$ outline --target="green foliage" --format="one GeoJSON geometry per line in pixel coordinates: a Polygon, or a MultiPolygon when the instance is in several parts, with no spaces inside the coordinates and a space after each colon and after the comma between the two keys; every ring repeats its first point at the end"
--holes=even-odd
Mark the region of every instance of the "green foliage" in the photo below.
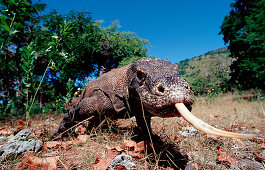
{"type": "Polygon", "coordinates": [[[0,58],[0,117],[16,114],[23,114],[27,113],[27,117],[35,112],[47,112],[49,109],[53,111],[63,112],[63,104],[68,101],[74,96],[73,92],[78,88],[74,86],[83,86],[88,77],[92,77],[99,76],[102,68],[108,71],[118,66],[121,61],[124,64],[146,56],[148,42],[138,37],[134,33],[128,32],[118,32],[119,25],[116,22],[106,28],[101,28],[101,22],[92,22],[91,13],[85,12],[75,12],[73,11],[66,15],[62,15],[54,11],[44,16],[39,16],[39,12],[45,9],[46,4],[38,3],[34,3],[28,0],[0,0],[1,15],[0,36],[0,43],[1,47],[0,58]]]}
{"type": "MultiPolygon", "coordinates": [[[[148,42],[139,38],[134,34],[129,32],[117,32],[119,25],[116,23],[106,28],[101,28],[100,22],[92,22],[90,13],[78,12],[72,12],[67,15],[60,15],[55,11],[43,17],[43,26],[41,30],[39,30],[37,40],[38,44],[36,47],[38,51],[42,51],[43,54],[38,57],[41,62],[50,59],[53,61],[53,69],[49,69],[49,75],[52,75],[47,81],[54,85],[57,94],[61,94],[66,95],[66,85],[69,78],[77,82],[84,79],[89,76],[99,76],[102,68],[108,71],[118,66],[120,62],[124,57],[131,58],[137,56],[142,57],[146,56],[146,50],[145,46],[148,45],[148,42]],[[54,48],[55,42],[59,42],[57,47],[58,51],[54,54],[50,55],[45,54],[45,49],[48,43],[54,48]],[[60,30],[64,30],[61,33],[60,30]]],[[[42,74],[42,70],[41,66],[35,70],[37,74],[42,74]]]]}
{"type": "Polygon", "coordinates": [[[207,91],[207,95],[205,97],[206,103],[209,104],[215,103],[217,95],[218,96],[221,92],[222,94],[222,92],[221,88],[214,88],[216,89],[213,88],[208,90],[207,91]]]}
{"type": "Polygon", "coordinates": [[[180,75],[188,82],[195,94],[208,94],[208,91],[212,89],[220,89],[225,90],[226,84],[226,83],[230,78],[229,74],[230,72],[229,66],[231,65],[232,59],[229,55],[230,54],[227,50],[227,48],[222,48],[205,54],[197,57],[195,57],[189,60],[185,60],[178,63],[178,67],[180,75]]]}
{"type": "Polygon", "coordinates": [[[127,57],[123,58],[121,62],[119,63],[119,67],[121,67],[127,65],[136,61],[142,58],[142,56],[134,56],[132,57],[127,57]]]}
{"type": "Polygon", "coordinates": [[[33,70],[34,64],[33,66],[34,59],[34,55],[35,51],[33,51],[32,47],[29,45],[22,49],[22,56],[21,54],[22,58],[22,70],[24,74],[22,74],[22,81],[25,87],[30,88],[33,74],[33,70]]]}
{"type": "Polygon", "coordinates": [[[67,108],[67,105],[71,103],[70,102],[76,93],[75,94],[73,93],[74,89],[74,81],[69,78],[69,79],[67,83],[67,89],[66,87],[67,92],[66,96],[63,96],[63,104],[65,104],[64,108],[67,108]]]}
{"type": "Polygon", "coordinates": [[[34,56],[35,50],[34,52],[30,45],[26,46],[22,49],[22,65],[22,85],[24,86],[22,89],[22,95],[25,99],[26,100],[24,104],[26,112],[26,117],[27,123],[29,122],[29,118],[30,110],[32,106],[30,106],[30,103],[33,103],[33,99],[34,100],[31,95],[30,97],[29,91],[33,82],[32,78],[33,74],[33,69],[34,65],[33,64],[34,60],[34,56]]]}
{"type": "Polygon", "coordinates": [[[38,23],[38,12],[41,11],[45,8],[45,4],[38,3],[32,4],[31,1],[23,0],[1,0],[0,3],[1,4],[0,8],[1,12],[0,41],[1,46],[0,57],[0,92],[1,110],[0,117],[3,115],[11,115],[15,114],[24,113],[25,109],[25,96],[29,97],[29,89],[34,87],[34,83],[32,83],[32,71],[33,55],[28,51],[27,44],[31,44],[31,41],[34,36],[31,33],[33,26],[38,23]]]}
{"type": "Polygon", "coordinates": [[[232,9],[229,15],[225,17],[222,25],[220,34],[223,34],[225,43],[229,43],[229,48],[231,52],[231,56],[236,59],[231,66],[231,79],[230,83],[238,88],[245,89],[256,88],[256,87],[260,88],[264,90],[265,86],[265,20],[265,0],[251,0],[247,1],[243,0],[237,0],[236,2],[231,4],[232,9]]]}

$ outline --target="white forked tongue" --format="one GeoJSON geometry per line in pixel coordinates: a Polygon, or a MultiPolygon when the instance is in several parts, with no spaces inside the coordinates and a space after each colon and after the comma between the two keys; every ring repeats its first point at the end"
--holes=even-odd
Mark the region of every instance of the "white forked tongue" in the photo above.
{"type": "Polygon", "coordinates": [[[182,117],[196,128],[201,131],[207,134],[211,134],[212,135],[225,137],[232,138],[252,138],[256,136],[255,134],[246,134],[236,133],[220,130],[216,128],[215,128],[208,124],[204,122],[198,118],[193,115],[192,114],[186,107],[183,103],[176,103],[175,106],[177,110],[178,110],[182,117]]]}

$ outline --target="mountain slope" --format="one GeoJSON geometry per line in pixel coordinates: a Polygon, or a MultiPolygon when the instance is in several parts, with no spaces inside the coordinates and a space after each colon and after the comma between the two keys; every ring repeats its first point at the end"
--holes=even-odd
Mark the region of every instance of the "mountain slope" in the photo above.
{"type": "Polygon", "coordinates": [[[179,68],[179,72],[183,78],[187,80],[193,90],[196,94],[200,94],[207,93],[207,91],[214,89],[215,90],[221,90],[221,86],[230,78],[229,76],[230,70],[229,66],[231,65],[233,59],[230,57],[230,53],[227,47],[226,47],[211,51],[199,56],[189,59],[187,59],[178,63],[177,63],[179,68]]]}

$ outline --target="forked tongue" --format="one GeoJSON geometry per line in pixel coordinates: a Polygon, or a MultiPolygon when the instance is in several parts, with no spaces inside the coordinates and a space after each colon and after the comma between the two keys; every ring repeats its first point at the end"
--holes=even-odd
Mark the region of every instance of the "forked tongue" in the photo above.
{"type": "Polygon", "coordinates": [[[192,114],[186,107],[183,103],[176,103],[175,106],[177,110],[178,110],[182,117],[196,128],[201,131],[207,134],[211,134],[212,135],[225,137],[232,138],[252,138],[257,136],[254,134],[246,134],[236,133],[220,130],[216,128],[215,128],[208,124],[204,122],[198,118],[193,115],[192,114]]]}

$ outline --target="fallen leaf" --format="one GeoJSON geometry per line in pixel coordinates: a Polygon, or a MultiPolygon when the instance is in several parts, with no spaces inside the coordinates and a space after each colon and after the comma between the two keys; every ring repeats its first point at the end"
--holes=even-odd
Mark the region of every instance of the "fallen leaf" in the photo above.
{"type": "Polygon", "coordinates": [[[228,162],[234,167],[236,167],[237,163],[236,165],[236,160],[233,158],[227,155],[228,154],[220,149],[217,151],[217,154],[216,159],[219,161],[224,162],[228,162]]]}
{"type": "Polygon", "coordinates": [[[40,123],[39,122],[38,127],[42,127],[46,125],[42,124],[44,123],[40,123]]]}
{"type": "Polygon", "coordinates": [[[105,146],[105,148],[109,150],[109,149],[113,149],[115,148],[111,148],[107,143],[105,146]]]}
{"type": "Polygon", "coordinates": [[[8,135],[8,140],[9,140],[15,136],[12,134],[9,136],[8,135]]]}
{"type": "MultiPolygon", "coordinates": [[[[19,120],[17,121],[16,122],[16,127],[18,130],[19,131],[25,128],[26,128],[26,121],[24,120],[19,120]]],[[[31,127],[31,121],[28,122],[28,127],[31,127]]]]}
{"type": "Polygon", "coordinates": [[[255,156],[257,156],[259,159],[264,160],[265,160],[265,158],[261,157],[263,156],[255,152],[253,152],[255,156]]]}
{"type": "Polygon", "coordinates": [[[107,152],[105,157],[100,159],[98,158],[96,158],[95,162],[93,164],[93,169],[98,170],[106,170],[110,164],[113,159],[120,153],[116,152],[118,151],[110,150],[105,151],[107,152]]]}
{"type": "Polygon", "coordinates": [[[37,130],[34,132],[37,137],[39,137],[44,136],[44,135],[43,131],[39,130],[37,130]]]}
{"type": "Polygon", "coordinates": [[[87,129],[82,123],[80,126],[79,126],[75,129],[75,133],[80,135],[84,135],[87,129]]]}
{"type": "Polygon", "coordinates": [[[49,149],[55,148],[60,146],[64,148],[66,148],[70,146],[75,144],[79,145],[87,142],[88,136],[89,135],[79,135],[77,138],[77,139],[69,141],[64,142],[60,141],[48,141],[44,144],[44,148],[49,149]]]}
{"type": "Polygon", "coordinates": [[[24,120],[20,120],[16,121],[16,126],[26,126],[26,121],[24,120]]]}
{"type": "Polygon", "coordinates": [[[6,128],[2,128],[0,131],[0,136],[8,136],[12,134],[17,131],[17,128],[13,128],[7,127],[6,128]]]}
{"type": "Polygon", "coordinates": [[[129,151],[128,154],[129,155],[134,158],[139,159],[145,158],[144,157],[144,155],[138,152],[138,153],[131,151],[129,151]]]}
{"type": "Polygon", "coordinates": [[[258,149],[260,150],[264,150],[265,148],[265,142],[260,142],[257,146],[258,149]]]}
{"type": "Polygon", "coordinates": [[[126,166],[121,165],[117,165],[115,168],[115,170],[128,170],[124,167],[126,166]]]}
{"type": "Polygon", "coordinates": [[[134,150],[136,152],[142,153],[143,152],[146,150],[147,142],[146,141],[142,141],[138,143],[137,143],[134,150]]]}
{"type": "Polygon", "coordinates": [[[168,167],[164,170],[174,170],[174,168],[168,167]]]}
{"type": "Polygon", "coordinates": [[[43,142],[48,142],[49,140],[49,138],[45,137],[47,138],[43,138],[43,142]]]}
{"type": "Polygon", "coordinates": [[[232,139],[234,143],[240,147],[245,147],[246,145],[239,139],[232,139]]]}
{"type": "Polygon", "coordinates": [[[136,142],[131,140],[125,140],[123,141],[124,145],[125,146],[131,148],[135,147],[136,146],[136,142]]]}
{"type": "Polygon", "coordinates": [[[80,135],[77,137],[77,141],[76,144],[81,144],[86,143],[89,136],[87,135],[80,135]]]}
{"type": "Polygon", "coordinates": [[[70,141],[62,142],[61,146],[65,149],[70,146],[74,145],[75,143],[75,141],[71,140],[73,141],[70,141]]]}
{"type": "Polygon", "coordinates": [[[119,152],[126,150],[128,148],[125,146],[122,147],[118,146],[114,148],[119,152]]]}
{"type": "Polygon", "coordinates": [[[60,141],[49,141],[45,143],[44,148],[49,149],[55,148],[60,146],[64,148],[68,147],[74,144],[74,141],[68,141],[64,142],[60,141]]]}
{"type": "Polygon", "coordinates": [[[28,151],[24,156],[21,162],[17,164],[16,169],[16,170],[29,169],[33,169],[50,170],[56,170],[57,168],[57,161],[59,160],[59,156],[53,157],[41,158],[34,156],[34,155],[33,151],[28,151]]]}
{"type": "Polygon", "coordinates": [[[110,146],[106,144],[105,147],[106,149],[111,150],[115,150],[119,152],[122,151],[126,150],[128,147],[126,146],[119,147],[121,146],[114,147],[110,147],[110,146]]]}
{"type": "Polygon", "coordinates": [[[45,143],[44,148],[49,149],[54,148],[58,146],[61,146],[62,144],[62,142],[60,141],[49,141],[45,143]]]}

